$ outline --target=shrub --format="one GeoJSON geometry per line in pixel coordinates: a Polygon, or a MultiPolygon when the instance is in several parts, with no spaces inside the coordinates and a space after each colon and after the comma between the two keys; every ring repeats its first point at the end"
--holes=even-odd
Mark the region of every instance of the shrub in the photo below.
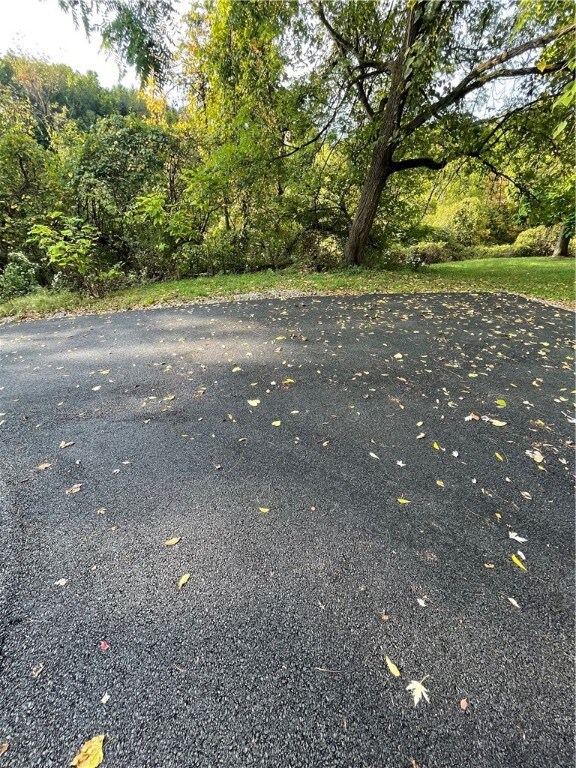
{"type": "Polygon", "coordinates": [[[13,252],[8,254],[8,262],[0,278],[0,299],[7,300],[18,296],[22,296],[37,290],[39,286],[37,279],[37,270],[35,265],[21,252],[13,252]]]}
{"type": "Polygon", "coordinates": [[[558,234],[552,228],[542,225],[527,229],[519,233],[514,244],[522,253],[523,256],[549,256],[552,254],[558,234]]]}
{"type": "Polygon", "coordinates": [[[413,265],[417,263],[424,264],[434,264],[460,260],[463,258],[463,249],[458,245],[444,241],[428,242],[419,243],[407,247],[404,251],[403,263],[409,265],[413,265]]]}
{"type": "Polygon", "coordinates": [[[475,246],[464,251],[464,260],[474,259],[503,258],[509,258],[520,257],[526,255],[518,248],[515,245],[503,244],[501,245],[475,246]]]}
{"type": "Polygon", "coordinates": [[[38,246],[46,254],[49,264],[57,271],[61,271],[73,281],[77,281],[81,288],[85,276],[95,270],[96,254],[99,233],[93,226],[76,217],[67,217],[58,212],[54,212],[49,215],[50,224],[34,224],[29,231],[30,241],[38,246]]]}

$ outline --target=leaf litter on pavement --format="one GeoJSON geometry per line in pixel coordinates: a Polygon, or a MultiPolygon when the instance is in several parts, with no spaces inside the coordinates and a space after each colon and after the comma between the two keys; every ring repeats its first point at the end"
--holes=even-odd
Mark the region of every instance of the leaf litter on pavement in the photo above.
{"type": "MultiPolygon", "coordinates": [[[[496,343],[509,355],[513,340],[498,330],[507,318],[483,311],[481,302],[463,299],[440,302],[441,311],[432,314],[425,299],[410,298],[403,309],[388,310],[385,299],[373,299],[357,308],[353,301],[334,301],[314,342],[324,348],[314,356],[308,351],[308,337],[293,336],[288,328],[275,337],[274,375],[254,382],[250,359],[260,350],[244,348],[245,360],[221,360],[234,375],[235,391],[251,409],[222,407],[222,424],[210,423],[201,408],[211,395],[208,362],[195,364],[196,372],[178,368],[178,362],[163,368],[172,383],[180,375],[189,389],[147,395],[142,405],[148,417],[143,426],[171,412],[173,402],[194,403],[194,427],[187,423],[182,436],[191,441],[214,441],[213,452],[227,450],[230,438],[249,456],[250,446],[238,428],[251,429],[250,444],[264,441],[286,455],[297,445],[318,446],[317,462],[322,462],[321,449],[329,455],[342,449],[337,436],[331,436],[328,424],[354,425],[354,419],[371,419],[372,441],[358,448],[358,453],[376,460],[368,464],[381,482],[383,511],[394,503],[411,506],[401,511],[408,522],[423,526],[423,510],[438,527],[453,525],[438,501],[429,502],[432,491],[459,510],[464,532],[454,534],[457,542],[469,541],[467,564],[481,590],[495,602],[507,598],[510,615],[521,616],[522,588],[530,577],[523,552],[510,553],[507,544],[512,540],[525,544],[523,508],[533,498],[523,485],[527,473],[539,472],[552,460],[560,464],[556,471],[564,472],[568,446],[553,437],[537,415],[542,402],[553,400],[560,418],[571,424],[563,409],[567,398],[558,392],[547,392],[547,360],[534,360],[529,381],[498,379],[499,369],[506,358],[499,356],[496,343]],[[344,356],[340,343],[349,336],[364,338],[379,329],[383,347],[365,368],[352,368],[345,380],[330,372],[322,355],[344,356]],[[409,340],[415,315],[427,312],[426,347],[422,354],[398,350],[402,336],[409,340]],[[334,395],[323,413],[309,412],[304,399],[290,399],[299,388],[323,386],[334,395]],[[463,318],[469,338],[478,341],[478,324],[484,329],[474,353],[458,342],[449,343],[455,318],[463,318]],[[511,597],[491,586],[493,574],[506,568],[511,572],[507,583],[516,590],[511,597]],[[435,377],[433,398],[423,396],[424,383],[435,377]],[[402,488],[387,466],[403,468],[402,488]],[[285,375],[291,366],[298,366],[297,380],[285,375]],[[389,435],[385,419],[392,419],[398,427],[389,435]],[[261,412],[267,423],[251,424],[261,412]],[[486,394],[485,380],[495,382],[486,394]],[[385,311],[386,330],[379,326],[385,311]],[[530,399],[523,399],[530,387],[530,399]],[[407,480],[404,471],[413,473],[407,480]]],[[[534,357],[535,333],[529,309],[515,326],[515,346],[523,348],[522,354],[534,357]]],[[[101,765],[103,736],[87,741],[73,764],[83,768],[101,765]]],[[[425,676],[406,685],[414,706],[431,702],[425,676]]],[[[423,589],[434,598],[416,598],[423,618],[442,607],[433,590],[423,589]]],[[[433,569],[443,567],[441,555],[438,567],[431,558],[414,565],[421,578],[434,582],[433,569]]],[[[399,667],[387,654],[384,661],[392,678],[402,677],[399,667]]],[[[168,549],[181,542],[183,536],[175,536],[163,542],[168,549]]],[[[67,496],[77,494],[84,485],[77,482],[66,490],[67,496]]],[[[183,573],[177,582],[179,591],[187,584],[191,574],[183,573]]],[[[393,624],[386,614],[385,632],[394,633],[393,624]]],[[[46,460],[36,467],[41,473],[53,465],[46,460]]],[[[550,351],[558,350],[566,343],[560,336],[550,351]]],[[[61,440],[60,449],[71,447],[76,441],[61,440]]],[[[438,658],[438,672],[442,673],[447,660],[438,658]]],[[[239,470],[246,472],[250,460],[243,459],[239,470]]],[[[394,649],[401,647],[402,637],[394,637],[394,649]]],[[[461,698],[460,710],[468,708],[468,698],[461,698]]],[[[427,524],[425,536],[434,536],[434,529],[427,524]]],[[[111,648],[105,640],[100,642],[102,652],[111,648]]],[[[216,460],[219,468],[235,467],[216,460]]],[[[265,515],[271,507],[257,507],[265,515]]],[[[68,581],[61,579],[54,583],[63,586],[68,581]]]]}

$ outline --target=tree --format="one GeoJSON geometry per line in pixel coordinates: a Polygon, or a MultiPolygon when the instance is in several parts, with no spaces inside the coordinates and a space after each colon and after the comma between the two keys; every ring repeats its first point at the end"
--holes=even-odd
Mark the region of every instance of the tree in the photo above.
{"type": "Polygon", "coordinates": [[[490,0],[480,3],[415,0],[406,3],[395,0],[386,6],[378,2],[351,2],[340,0],[328,0],[314,4],[318,20],[333,45],[327,49],[326,70],[340,77],[347,96],[352,95],[364,113],[359,120],[370,124],[372,149],[360,196],[345,248],[345,262],[350,265],[361,263],[383,191],[393,174],[415,168],[439,169],[455,157],[476,154],[481,150],[486,128],[491,133],[495,119],[503,126],[508,116],[526,108],[543,93],[549,80],[564,83],[569,76],[567,50],[559,43],[576,29],[575,24],[567,23],[565,4],[543,21],[538,18],[520,21],[520,6],[500,3],[490,0]],[[449,140],[441,139],[447,152],[442,157],[410,155],[428,143],[426,139],[439,131],[447,134],[449,140]],[[472,102],[472,95],[482,98],[488,87],[500,81],[511,83],[504,94],[490,103],[485,99],[472,102]]]}
{"type": "Polygon", "coordinates": [[[143,83],[150,78],[162,82],[172,58],[170,39],[171,26],[175,12],[174,3],[169,0],[57,0],[62,9],[71,13],[76,23],[82,23],[87,34],[97,31],[101,36],[104,47],[116,52],[120,60],[134,66],[143,83]]]}

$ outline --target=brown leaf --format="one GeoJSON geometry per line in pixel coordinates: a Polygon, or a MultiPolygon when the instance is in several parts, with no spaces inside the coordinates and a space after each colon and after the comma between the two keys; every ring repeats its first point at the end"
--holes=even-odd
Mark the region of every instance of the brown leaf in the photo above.
{"type": "Polygon", "coordinates": [[[69,495],[74,494],[80,491],[82,487],[82,483],[77,483],[65,491],[66,495],[69,495]]]}
{"type": "Polygon", "coordinates": [[[38,472],[39,471],[44,471],[52,466],[52,464],[48,462],[45,462],[41,464],[37,467],[38,472]]]}
{"type": "Polygon", "coordinates": [[[6,753],[9,748],[9,744],[6,742],[0,745],[0,756],[6,753]]]}

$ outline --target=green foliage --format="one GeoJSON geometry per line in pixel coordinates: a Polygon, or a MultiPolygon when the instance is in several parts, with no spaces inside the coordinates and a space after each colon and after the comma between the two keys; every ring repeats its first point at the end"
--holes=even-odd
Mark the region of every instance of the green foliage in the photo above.
{"type": "MultiPolygon", "coordinates": [[[[324,0],[322,6],[288,0],[208,0],[191,6],[178,55],[178,106],[171,107],[153,78],[142,92],[101,88],[94,73],[81,75],[63,66],[11,55],[0,58],[0,268],[6,264],[9,252],[22,251],[35,266],[39,284],[97,293],[128,284],[207,274],[260,271],[293,265],[312,274],[340,267],[374,148],[384,126],[392,62],[401,54],[410,7],[425,33],[417,36],[403,64],[406,79],[405,110],[392,134],[390,156],[397,168],[386,180],[364,252],[365,264],[382,268],[412,267],[491,253],[484,250],[513,243],[521,226],[573,224],[572,119],[567,101],[567,65],[503,98],[504,117],[490,119],[490,104],[471,95],[466,104],[449,105],[411,134],[405,127],[482,57],[566,23],[565,5],[551,12],[538,0],[511,0],[508,14],[500,3],[379,3],[324,0]],[[397,163],[420,157],[453,160],[439,173],[425,166],[399,172],[397,163]]],[[[168,73],[164,12],[170,17],[170,3],[147,0],[61,1],[90,29],[101,12],[105,42],[146,73],[168,73]]],[[[560,41],[525,57],[544,69],[569,53],[567,40],[560,41]]],[[[520,249],[534,254],[537,246],[524,244],[520,249]]]]}
{"type": "Polygon", "coordinates": [[[61,212],[53,212],[49,217],[49,224],[36,224],[31,227],[29,234],[30,242],[36,245],[46,255],[48,263],[54,272],[61,272],[65,277],[83,288],[87,276],[97,271],[98,255],[98,230],[90,224],[77,217],[64,216],[61,212]]]}
{"type": "MultiPolygon", "coordinates": [[[[540,224],[540,226],[526,229],[519,233],[514,244],[515,248],[524,256],[551,256],[555,248],[559,233],[559,227],[548,227],[540,224]]],[[[575,244],[571,242],[572,255],[574,255],[575,244]]]]}
{"type": "Polygon", "coordinates": [[[37,278],[37,268],[22,252],[13,252],[8,254],[7,263],[2,274],[0,274],[0,300],[5,301],[20,296],[26,295],[38,289],[39,285],[37,278]]]}

